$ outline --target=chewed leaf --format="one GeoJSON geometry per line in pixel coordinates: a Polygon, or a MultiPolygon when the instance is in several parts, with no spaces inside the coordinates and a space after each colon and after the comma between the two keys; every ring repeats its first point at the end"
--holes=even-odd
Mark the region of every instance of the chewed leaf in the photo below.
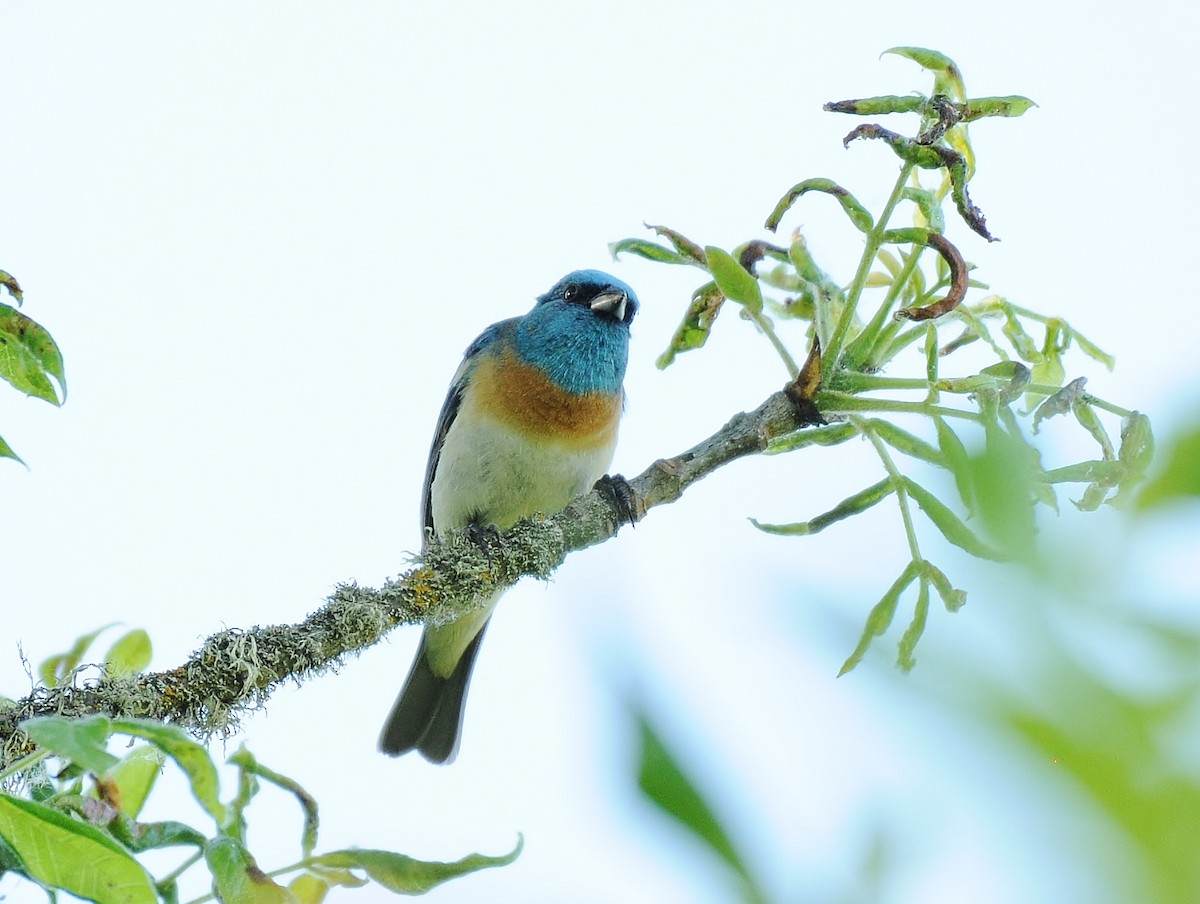
{"type": "Polygon", "coordinates": [[[351,848],[319,855],[309,859],[308,865],[312,866],[365,871],[374,881],[390,891],[402,894],[422,894],[450,879],[483,869],[508,865],[515,861],[523,848],[523,841],[519,838],[517,844],[509,854],[497,856],[472,854],[453,862],[421,861],[393,851],[351,848]]]}
{"type": "Polygon", "coordinates": [[[1046,398],[1036,410],[1033,417],[1032,426],[1033,433],[1037,433],[1040,423],[1044,420],[1065,413],[1073,408],[1077,399],[1083,395],[1087,381],[1087,377],[1079,377],[1067,384],[1055,394],[1046,398]]]}
{"type": "Polygon", "coordinates": [[[218,836],[205,846],[204,857],[213,878],[213,893],[221,901],[242,904],[295,904],[295,899],[287,889],[279,885],[257,866],[255,859],[237,839],[229,836],[218,836]]]}
{"type": "Polygon", "coordinates": [[[824,103],[823,109],[828,112],[870,116],[919,111],[928,100],[923,96],[914,94],[901,96],[889,95],[824,103]]]}
{"type": "Polygon", "coordinates": [[[803,181],[792,187],[780,200],[765,222],[765,228],[774,231],[784,215],[801,196],[811,191],[829,194],[838,200],[849,219],[861,232],[868,232],[873,228],[874,222],[872,215],[850,192],[831,180],[823,178],[814,178],[803,181]]]}
{"type": "Polygon", "coordinates": [[[960,71],[953,60],[940,52],[925,48],[906,46],[900,46],[887,49],[883,54],[892,54],[908,58],[935,74],[934,94],[945,94],[953,100],[961,102],[965,100],[965,91],[960,71]]]}
{"type": "Polygon", "coordinates": [[[1037,104],[1028,98],[1017,95],[1010,96],[973,98],[969,99],[965,105],[963,120],[968,122],[985,117],[1019,117],[1037,104]]]}
{"type": "Polygon", "coordinates": [[[688,308],[668,347],[655,362],[658,369],[664,369],[675,361],[676,354],[700,348],[706,343],[713,324],[725,300],[725,296],[720,292],[715,282],[709,282],[697,289],[693,296],[688,308]]]}
{"type": "Polygon", "coordinates": [[[649,260],[663,263],[678,264],[692,264],[693,261],[675,251],[648,240],[635,238],[627,238],[609,244],[609,252],[615,260],[622,253],[634,254],[649,260]]]}
{"type": "Polygon", "coordinates": [[[703,249],[699,245],[675,230],[665,226],[659,225],[644,224],[647,228],[668,239],[672,244],[676,252],[702,267],[707,263],[703,249]]]}
{"type": "Polygon", "coordinates": [[[5,271],[0,270],[0,286],[7,290],[12,297],[17,301],[18,306],[22,304],[23,300],[23,293],[16,279],[10,274],[5,271]]]}
{"type": "Polygon", "coordinates": [[[0,379],[4,379],[20,391],[59,406],[66,397],[66,382],[62,356],[54,340],[44,328],[15,308],[5,304],[0,304],[0,379]],[[51,377],[58,385],[58,392],[51,382],[51,377]]]}

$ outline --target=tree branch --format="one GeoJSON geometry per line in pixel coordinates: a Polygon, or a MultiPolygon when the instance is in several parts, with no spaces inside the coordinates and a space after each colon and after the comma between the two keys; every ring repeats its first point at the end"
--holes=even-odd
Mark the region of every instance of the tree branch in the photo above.
{"type": "MultiPolygon", "coordinates": [[[[14,704],[0,708],[0,769],[34,748],[17,724],[39,715],[138,717],[176,723],[204,735],[233,733],[242,714],[262,706],[278,684],[335,669],[349,655],[367,649],[398,625],[445,621],[470,610],[477,600],[526,576],[547,579],[569,554],[614,537],[622,522],[618,505],[605,494],[594,490],[574,500],[558,514],[527,518],[482,548],[462,533],[433,540],[414,568],[376,590],[350,583],[338,587],[323,606],[298,624],[226,630],[211,636],[183,665],[167,671],[96,680],[81,686],[40,687],[14,704]]],[[[722,429],[681,455],[657,461],[630,482],[634,520],[641,520],[651,508],[676,501],[691,484],[736,459],[763,451],[770,439],[798,429],[806,419],[784,392],[776,392],[753,412],[736,414],[722,429]]]]}

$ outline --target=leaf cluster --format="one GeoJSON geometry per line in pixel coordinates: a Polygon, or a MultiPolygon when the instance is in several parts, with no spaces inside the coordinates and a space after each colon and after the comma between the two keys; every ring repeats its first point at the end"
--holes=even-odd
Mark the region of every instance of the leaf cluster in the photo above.
{"type": "MultiPolygon", "coordinates": [[[[52,893],[60,890],[99,904],[172,904],[179,901],[179,877],[194,867],[209,870],[213,892],[192,904],[211,899],[242,904],[319,904],[333,887],[357,888],[373,884],[394,893],[419,894],[453,878],[488,867],[508,865],[520,854],[521,843],[504,856],[469,855],[452,863],[423,861],[389,850],[356,848],[318,852],[318,802],[299,783],[261,763],[243,746],[226,761],[237,771],[232,791],[223,797],[218,767],[207,749],[176,726],[145,719],[112,719],[99,715],[78,719],[50,716],[26,720],[20,726],[36,750],[0,773],[0,780],[15,784],[21,775],[24,794],[0,790],[0,874],[12,871],[52,893]],[[268,873],[260,869],[246,842],[251,804],[265,784],[292,795],[300,805],[299,856],[295,861],[268,873]],[[167,763],[179,768],[208,823],[195,826],[178,820],[142,821],[140,815],[167,763]],[[139,859],[150,851],[183,849],[176,868],[156,878],[139,859]],[[135,742],[120,758],[109,751],[112,739],[121,735],[135,742]],[[51,757],[56,766],[52,774],[45,766],[51,757]],[[275,880],[291,876],[287,885],[275,880]]],[[[82,636],[69,650],[46,660],[37,671],[46,682],[70,681],[101,630],[82,636]]],[[[132,630],[111,646],[105,662],[115,670],[145,668],[151,649],[144,632],[132,630]]]]}
{"type": "Polygon", "coordinates": [[[730,304],[765,337],[787,371],[794,399],[815,406],[817,423],[774,440],[766,451],[776,454],[863,437],[875,448],[884,476],[824,513],[788,524],[752,523],[770,534],[807,536],[891,498],[898,506],[911,560],[871,610],[858,645],[844,663],[843,673],[859,663],[873,639],[889,630],[904,592],[916,584],[912,618],[898,643],[898,665],[910,669],[934,594],[950,612],[962,607],[966,595],[921,553],[916,513],[948,541],[976,557],[997,560],[1032,555],[1037,503],[1057,511],[1059,484],[1084,484],[1076,506],[1090,512],[1104,503],[1122,504],[1148,467],[1154,444],[1147,417],[1088,394],[1083,376],[1068,381],[1065,354],[1072,346],[1111,369],[1114,359],[1063,319],[1038,313],[995,294],[975,297],[985,286],[946,234],[948,206],[976,237],[995,240],[968,190],[977,162],[967,125],[989,118],[1020,116],[1035,105],[1024,96],[969,97],[958,65],[940,52],[902,46],[888,51],[914,61],[934,76],[929,94],[890,95],[831,102],[825,110],[854,116],[915,115],[918,121],[911,137],[874,123],[858,125],[843,142],[871,141],[890,148],[900,167],[889,197],[876,213],[833,178],[806,178],[784,193],[764,221],[773,234],[802,199],[814,195],[833,198],[864,246],[857,268],[847,280],[827,272],[798,228],[785,243],[757,237],[729,250],[696,242],[671,226],[648,226],[664,242],[632,237],[611,244],[610,251],[705,272],[658,364],[665,369],[681,355],[701,348],[730,304]],[[1068,413],[1094,439],[1099,451],[1090,459],[1047,469],[1034,439],[1044,421],[1068,413]],[[939,494],[896,466],[896,452],[950,472],[956,494],[939,494]],[[981,364],[958,365],[969,345],[982,354],[981,364]],[[1101,414],[1121,418],[1115,443],[1101,414]],[[896,423],[901,419],[923,422],[923,436],[896,423]],[[797,341],[806,345],[806,365],[798,366],[797,341]]]}

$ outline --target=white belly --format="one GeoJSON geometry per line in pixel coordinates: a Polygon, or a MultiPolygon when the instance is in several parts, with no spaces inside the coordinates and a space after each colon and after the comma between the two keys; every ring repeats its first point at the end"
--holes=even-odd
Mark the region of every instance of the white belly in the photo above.
{"type": "Polygon", "coordinates": [[[561,510],[572,498],[591,488],[606,472],[614,454],[615,438],[601,447],[583,450],[565,445],[535,442],[477,409],[460,411],[444,441],[431,488],[431,512],[435,530],[464,527],[474,521],[504,530],[523,517],[538,512],[549,514],[561,510]]]}

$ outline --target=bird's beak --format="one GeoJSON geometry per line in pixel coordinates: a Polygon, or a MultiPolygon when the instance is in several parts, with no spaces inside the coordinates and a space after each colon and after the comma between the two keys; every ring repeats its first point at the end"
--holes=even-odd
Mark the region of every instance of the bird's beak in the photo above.
{"type": "Polygon", "coordinates": [[[624,321],[629,299],[624,292],[616,291],[602,293],[592,300],[590,307],[593,312],[611,314],[617,321],[624,321]]]}

